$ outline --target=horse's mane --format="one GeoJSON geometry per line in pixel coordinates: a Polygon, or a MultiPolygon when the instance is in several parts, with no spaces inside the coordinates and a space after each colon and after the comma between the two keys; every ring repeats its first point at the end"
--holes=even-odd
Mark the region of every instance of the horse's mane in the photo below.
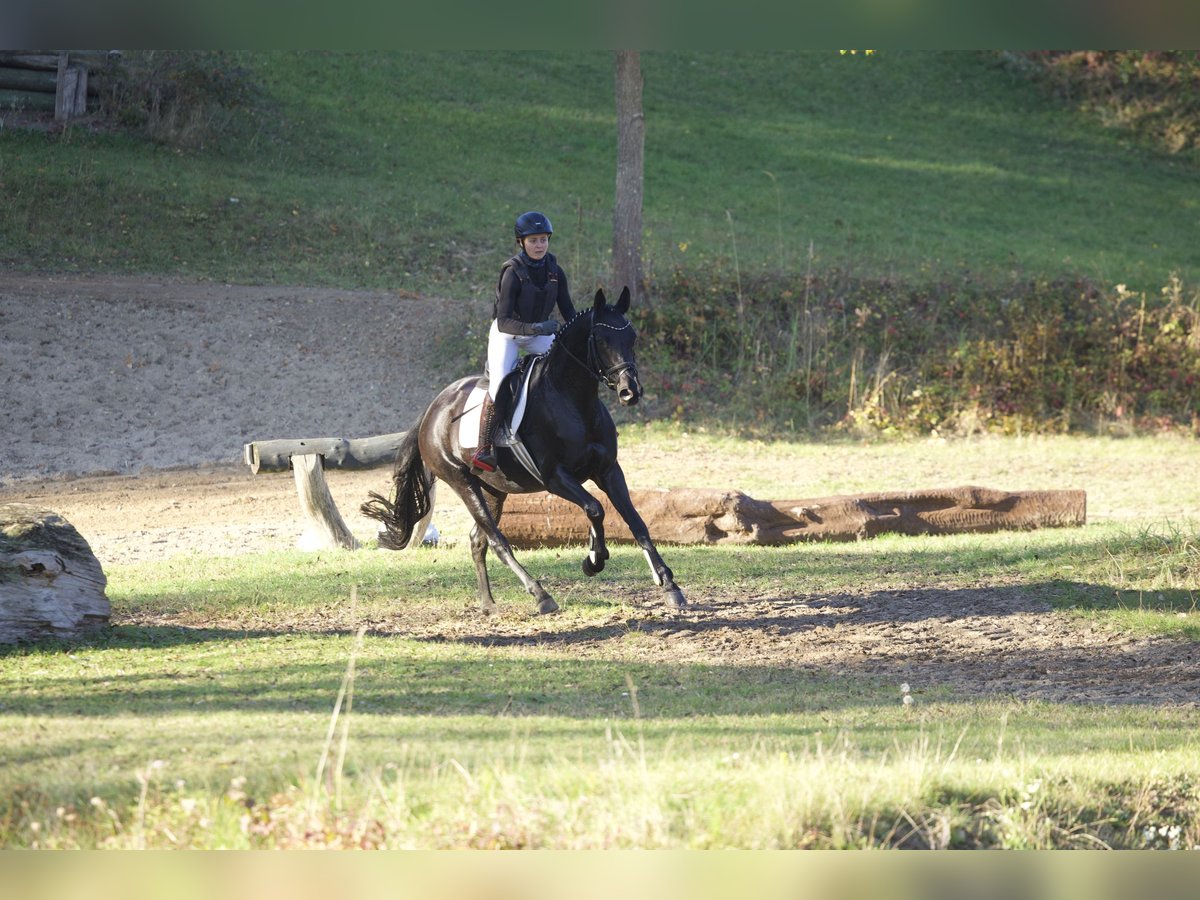
{"type": "MultiPolygon", "coordinates": [[[[575,327],[582,319],[587,318],[589,323],[589,330],[594,325],[611,328],[617,327],[602,321],[597,322],[595,314],[596,310],[589,304],[585,309],[576,312],[571,319],[565,322],[559,333],[559,339],[564,338],[571,329],[575,327]]],[[[620,328],[627,327],[630,323],[627,317],[616,312],[616,308],[610,304],[606,304],[600,311],[601,313],[611,311],[621,318],[626,324],[620,328]]],[[[560,343],[556,341],[551,350],[560,343]]]]}
{"type": "Polygon", "coordinates": [[[593,305],[589,304],[583,310],[577,310],[571,318],[567,320],[559,331],[558,336],[549,349],[539,356],[548,359],[552,358],[559,351],[575,357],[576,355],[566,346],[568,342],[579,340],[577,332],[582,326],[586,325],[586,334],[590,334],[592,328],[596,326],[620,330],[631,325],[627,317],[617,312],[615,307],[610,304],[606,304],[598,311],[602,314],[610,311],[624,321],[624,326],[615,326],[603,321],[597,321],[597,311],[593,305]]]}

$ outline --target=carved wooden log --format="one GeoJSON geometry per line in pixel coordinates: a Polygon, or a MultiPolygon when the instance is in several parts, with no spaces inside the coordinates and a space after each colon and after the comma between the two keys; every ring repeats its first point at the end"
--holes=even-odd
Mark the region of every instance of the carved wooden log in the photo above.
{"type": "Polygon", "coordinates": [[[293,472],[301,507],[307,521],[306,529],[299,541],[299,547],[305,550],[328,549],[358,549],[360,545],[345,523],[333,499],[323,474],[321,455],[311,454],[292,457],[293,472]]]}
{"type": "Polygon", "coordinates": [[[106,577],[86,540],[62,517],[48,510],[25,504],[0,504],[0,644],[28,640],[75,637],[108,624],[111,608],[105,593],[106,577]]]}
{"type": "MultiPolygon", "coordinates": [[[[743,544],[774,545],[813,540],[856,540],[888,532],[908,534],[944,534],[1084,525],[1086,518],[1086,493],[1076,490],[1010,492],[970,486],[951,488],[792,500],[761,501],[736,491],[681,489],[666,491],[633,491],[632,499],[656,542],[688,544],[743,544]]],[[[581,510],[572,503],[547,494],[510,495],[504,508],[501,529],[515,547],[529,547],[587,543],[588,523],[581,510]]],[[[605,497],[598,496],[606,509],[605,528],[608,540],[630,542],[633,535],[605,497]]]]}
{"type": "Polygon", "coordinates": [[[292,457],[316,454],[323,457],[325,468],[368,469],[392,463],[405,432],[358,439],[328,438],[255,441],[244,445],[244,460],[254,473],[287,471],[291,466],[292,457]]]}

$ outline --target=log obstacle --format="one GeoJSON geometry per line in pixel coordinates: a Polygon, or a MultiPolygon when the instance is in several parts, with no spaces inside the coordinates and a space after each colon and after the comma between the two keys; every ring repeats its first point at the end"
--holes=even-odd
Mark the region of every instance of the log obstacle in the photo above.
{"type": "MultiPolygon", "coordinates": [[[[1009,492],[971,486],[953,488],[824,497],[812,499],[762,501],[737,491],[686,489],[631,492],[631,498],[657,542],[685,544],[732,544],[768,546],[810,541],[852,541],[887,533],[915,535],[1015,530],[1084,525],[1086,520],[1086,492],[1077,490],[1009,492]]],[[[573,503],[548,494],[512,495],[505,504],[502,530],[514,546],[528,547],[586,543],[589,524],[573,503]]],[[[630,531],[605,497],[598,497],[606,509],[605,537],[616,542],[632,542],[630,531]]]]}
{"type": "Polygon", "coordinates": [[[405,432],[359,439],[329,438],[260,441],[244,444],[244,460],[253,473],[292,471],[306,527],[298,542],[299,548],[307,550],[330,549],[357,549],[361,546],[353,536],[337,508],[324,477],[324,468],[367,469],[391,464],[405,432]]]}
{"type": "MultiPolygon", "coordinates": [[[[94,91],[89,84],[89,67],[96,65],[100,55],[95,52],[65,51],[30,52],[0,51],[0,109],[9,109],[54,112],[55,121],[65,121],[86,114],[89,90],[94,91]]],[[[102,58],[111,62],[112,56],[105,53],[102,58]]]]}
{"type": "Polygon", "coordinates": [[[87,542],[69,522],[54,512],[27,504],[0,503],[0,645],[49,638],[74,638],[108,624],[111,610],[105,591],[106,576],[87,542]]]}
{"type": "MultiPolygon", "coordinates": [[[[1012,492],[972,486],[950,488],[834,496],[811,499],[762,501],[737,491],[690,489],[633,491],[630,496],[658,543],[774,545],[817,540],[837,541],[859,540],[886,533],[941,534],[1081,526],[1086,523],[1086,493],[1081,490],[1022,491],[1012,492]]],[[[248,442],[244,447],[244,459],[254,473],[293,471],[301,507],[308,524],[300,545],[306,549],[359,547],[336,508],[323,476],[324,468],[367,469],[391,464],[405,432],[360,439],[328,438],[248,442]]],[[[587,542],[588,522],[577,506],[551,494],[510,495],[503,510],[503,531],[513,546],[523,548],[580,544],[587,542]]],[[[632,542],[632,534],[603,494],[597,497],[605,507],[606,538],[619,542],[632,542]]]]}

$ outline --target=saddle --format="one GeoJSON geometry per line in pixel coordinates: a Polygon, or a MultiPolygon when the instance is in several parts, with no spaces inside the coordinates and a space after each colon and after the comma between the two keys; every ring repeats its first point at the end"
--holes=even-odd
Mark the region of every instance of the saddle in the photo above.
{"type": "MultiPolygon", "coordinates": [[[[536,355],[524,355],[511,372],[504,376],[495,401],[496,428],[493,439],[494,446],[507,447],[522,466],[540,482],[544,483],[541,473],[517,432],[525,414],[530,377],[544,358],[536,355]]],[[[469,395],[459,422],[459,444],[464,449],[473,449],[478,446],[479,424],[484,398],[487,393],[489,374],[485,372],[484,378],[480,379],[469,395]]]]}

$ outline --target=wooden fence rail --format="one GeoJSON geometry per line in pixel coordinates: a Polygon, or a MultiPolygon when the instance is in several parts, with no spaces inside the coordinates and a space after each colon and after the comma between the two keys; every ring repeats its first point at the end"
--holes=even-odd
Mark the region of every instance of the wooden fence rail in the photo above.
{"type": "Polygon", "coordinates": [[[53,111],[56,121],[66,121],[86,114],[89,91],[95,93],[94,86],[89,87],[89,70],[109,63],[117,51],[0,51],[0,109],[35,111],[53,111]]]}

